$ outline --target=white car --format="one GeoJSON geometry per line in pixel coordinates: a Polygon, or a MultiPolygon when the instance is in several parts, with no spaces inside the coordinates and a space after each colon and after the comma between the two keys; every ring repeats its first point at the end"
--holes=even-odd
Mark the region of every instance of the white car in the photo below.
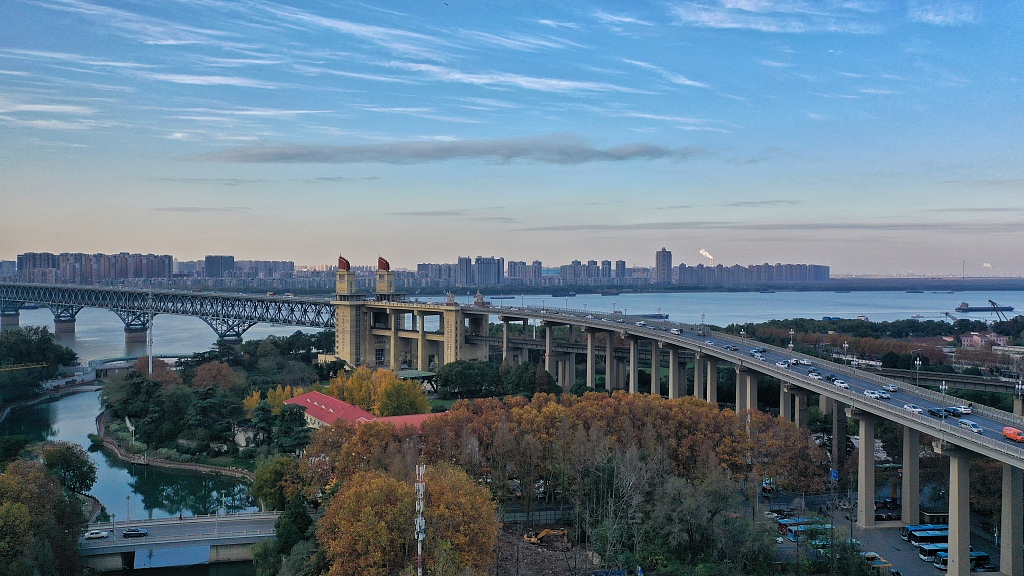
{"type": "Polygon", "coordinates": [[[914,404],[904,404],[903,407],[905,409],[918,414],[923,414],[924,410],[920,407],[914,404]]]}
{"type": "Polygon", "coordinates": [[[970,420],[964,419],[960,419],[958,423],[959,423],[960,428],[966,429],[979,434],[983,433],[983,429],[976,423],[970,420]]]}
{"type": "Polygon", "coordinates": [[[849,389],[849,385],[847,385],[844,381],[840,379],[836,379],[833,383],[838,387],[844,389],[849,389]]]}
{"type": "Polygon", "coordinates": [[[874,392],[877,394],[878,398],[883,399],[891,399],[891,395],[889,393],[882,390],[875,390],[874,392]]]}
{"type": "Polygon", "coordinates": [[[672,328],[670,331],[671,334],[676,335],[680,335],[681,333],[680,329],[676,328],[672,328]]]}
{"type": "Polygon", "coordinates": [[[961,412],[963,414],[971,414],[972,412],[972,407],[967,405],[958,405],[960,406],[956,406],[961,412]]]}
{"type": "Polygon", "coordinates": [[[899,391],[899,389],[897,385],[891,384],[885,384],[881,387],[884,391],[891,392],[895,392],[899,391]]]}
{"type": "Polygon", "coordinates": [[[880,399],[879,393],[877,391],[873,390],[865,390],[863,393],[864,395],[874,399],[880,399]]]}
{"type": "Polygon", "coordinates": [[[108,537],[109,535],[108,531],[96,530],[90,530],[84,534],[84,539],[100,539],[108,537]]]}
{"type": "Polygon", "coordinates": [[[808,366],[812,365],[812,362],[808,360],[804,359],[800,359],[799,362],[802,365],[808,366]]]}
{"type": "Polygon", "coordinates": [[[784,361],[778,361],[780,362],[776,362],[776,366],[781,367],[779,368],[789,369],[789,363],[784,361]]]}
{"type": "Polygon", "coordinates": [[[818,373],[809,373],[808,376],[813,379],[818,380],[822,380],[822,376],[818,373]]]}

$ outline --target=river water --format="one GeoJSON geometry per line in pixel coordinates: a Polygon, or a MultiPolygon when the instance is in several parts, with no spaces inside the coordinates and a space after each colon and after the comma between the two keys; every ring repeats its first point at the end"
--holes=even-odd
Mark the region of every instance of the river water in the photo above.
{"type": "MultiPolygon", "coordinates": [[[[523,296],[489,301],[496,306],[538,306],[592,310],[598,316],[616,310],[629,314],[668,313],[672,321],[723,325],[788,318],[855,317],[862,315],[876,321],[917,318],[943,320],[943,311],[970,319],[995,320],[995,313],[958,314],[952,311],[963,300],[979,307],[992,299],[1003,305],[1024,306],[1024,291],[1005,292],[919,293],[893,292],[822,292],[627,294],[612,296],[581,294],[575,297],[523,296]]],[[[231,478],[173,472],[156,468],[123,464],[102,452],[91,453],[98,468],[98,480],[92,492],[114,514],[119,525],[129,516],[134,519],[252,509],[244,485],[231,478]]],[[[87,434],[95,432],[95,416],[101,411],[97,392],[69,396],[56,402],[17,411],[0,424],[0,434],[26,434],[34,440],[64,440],[89,446],[87,434]]],[[[122,323],[116,315],[106,310],[86,308],[79,312],[75,335],[59,335],[59,341],[77,352],[82,363],[99,358],[146,355],[145,344],[125,344],[122,323]]],[[[158,567],[203,563],[208,560],[208,547],[139,553],[135,566],[152,569],[146,576],[212,576],[249,576],[255,572],[249,563],[164,569],[158,567]]],[[[199,318],[161,315],[154,320],[154,353],[158,355],[189,354],[210,349],[216,342],[216,334],[199,318]]],[[[299,328],[259,324],[245,333],[246,339],[260,339],[272,334],[285,337],[299,328]]],[[[53,326],[51,313],[46,309],[21,311],[21,325],[53,326]]],[[[469,304],[474,297],[465,294],[457,300],[469,304]]],[[[314,332],[318,329],[300,328],[305,332],[314,332]]],[[[423,298],[434,302],[442,298],[423,298]]]]}

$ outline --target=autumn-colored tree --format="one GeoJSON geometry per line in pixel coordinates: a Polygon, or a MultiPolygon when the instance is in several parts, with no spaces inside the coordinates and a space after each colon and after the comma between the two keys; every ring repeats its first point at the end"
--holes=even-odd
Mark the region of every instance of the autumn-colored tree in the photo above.
{"type": "Polygon", "coordinates": [[[373,412],[377,415],[383,417],[426,413],[430,411],[429,402],[424,391],[418,382],[414,380],[402,380],[395,378],[379,390],[373,412]]]}
{"type": "Polygon", "coordinates": [[[174,370],[172,365],[159,358],[153,358],[153,373],[149,375],[149,357],[138,358],[131,368],[140,374],[146,375],[149,379],[160,383],[161,387],[165,388],[182,383],[182,379],[178,373],[174,370]]]}
{"type": "Polygon", "coordinates": [[[460,468],[447,464],[428,466],[425,481],[426,485],[425,520],[429,528],[426,544],[428,570],[432,570],[434,564],[442,560],[431,552],[442,549],[441,543],[450,542],[450,553],[454,555],[456,566],[473,574],[485,574],[487,568],[493,561],[494,548],[499,528],[495,503],[487,489],[477,483],[460,468]]]}
{"type": "Polygon", "coordinates": [[[244,385],[244,377],[225,363],[219,362],[208,362],[198,367],[195,377],[192,383],[193,388],[198,389],[203,389],[210,388],[235,391],[244,385]]]}
{"type": "Polygon", "coordinates": [[[294,459],[286,457],[278,457],[259,466],[256,471],[254,481],[250,488],[250,494],[261,503],[261,507],[268,510],[283,510],[287,501],[301,491],[301,484],[298,474],[299,469],[298,464],[294,459]]]}
{"type": "Polygon", "coordinates": [[[299,473],[303,480],[304,490],[307,498],[312,499],[317,498],[321,494],[328,492],[334,479],[334,460],[347,443],[355,436],[356,427],[339,419],[335,424],[323,427],[311,434],[310,443],[303,452],[303,456],[299,463],[299,473]]]}
{"type": "Polygon", "coordinates": [[[279,386],[275,388],[268,390],[266,394],[266,401],[272,406],[272,412],[275,416],[279,414],[284,405],[285,401],[305,393],[305,390],[301,388],[294,388],[290,386],[279,386]]]}
{"type": "Polygon", "coordinates": [[[403,568],[409,561],[413,533],[411,528],[415,512],[415,494],[410,486],[378,471],[360,472],[346,482],[341,492],[332,500],[318,524],[317,540],[323,547],[330,566],[328,574],[332,576],[391,576],[403,568]]]}
{"type": "Polygon", "coordinates": [[[243,399],[243,407],[248,418],[252,418],[256,408],[262,400],[262,396],[259,390],[255,390],[248,396],[243,399]]]}
{"type": "Polygon", "coordinates": [[[372,410],[374,402],[374,393],[373,371],[365,367],[360,367],[346,375],[342,385],[343,400],[360,407],[368,411],[372,410]]]}

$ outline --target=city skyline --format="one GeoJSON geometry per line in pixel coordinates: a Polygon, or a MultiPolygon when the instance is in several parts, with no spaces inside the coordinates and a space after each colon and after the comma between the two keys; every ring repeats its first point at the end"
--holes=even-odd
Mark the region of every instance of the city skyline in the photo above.
{"type": "Polygon", "coordinates": [[[0,25],[0,155],[4,160],[1,260],[29,251],[174,253],[195,260],[213,251],[245,259],[332,262],[339,254],[370,264],[379,253],[403,269],[468,254],[499,254],[508,261],[608,258],[653,267],[652,253],[665,246],[678,262],[707,264],[702,249],[723,263],[814,262],[829,266],[835,274],[1012,276],[1024,275],[1021,241],[1021,79],[1020,4],[942,0],[883,1],[715,0],[670,3],[552,5],[534,2],[488,7],[459,2],[394,2],[387,9],[358,4],[301,8],[284,3],[207,1],[125,5],[77,0],[12,0],[0,25]]]}

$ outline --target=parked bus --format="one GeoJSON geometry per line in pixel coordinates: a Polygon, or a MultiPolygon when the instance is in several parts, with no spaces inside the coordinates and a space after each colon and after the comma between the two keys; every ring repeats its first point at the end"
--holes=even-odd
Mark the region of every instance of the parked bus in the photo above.
{"type": "MultiPolygon", "coordinates": [[[[990,555],[982,551],[975,552],[971,551],[970,554],[970,568],[972,571],[976,568],[987,565],[990,561],[990,555]]],[[[938,552],[933,563],[934,566],[939,569],[944,571],[948,570],[948,552],[938,552]]]]}
{"type": "Polygon", "coordinates": [[[909,542],[916,547],[926,544],[931,544],[944,543],[948,542],[949,530],[934,530],[932,531],[926,531],[912,532],[909,538],[909,542]]]}
{"type": "Polygon", "coordinates": [[[788,529],[793,526],[797,526],[809,524],[815,522],[816,518],[801,517],[803,518],[796,518],[778,519],[778,529],[780,534],[784,535],[788,535],[788,529]]]}
{"type": "Polygon", "coordinates": [[[829,524],[802,524],[795,526],[790,526],[787,530],[787,536],[789,540],[795,542],[799,541],[802,533],[813,530],[820,532],[829,530],[833,527],[829,524]]]}
{"type": "Polygon", "coordinates": [[[909,540],[909,535],[911,532],[920,531],[947,530],[948,528],[948,524],[922,524],[918,525],[909,525],[902,528],[901,535],[902,539],[909,540]]]}
{"type": "MultiPolygon", "coordinates": [[[[923,561],[930,562],[934,562],[936,554],[939,552],[948,552],[948,543],[939,543],[935,544],[930,544],[922,545],[919,550],[919,556],[923,561]]],[[[973,551],[973,546],[971,546],[969,550],[973,551]]]]}

